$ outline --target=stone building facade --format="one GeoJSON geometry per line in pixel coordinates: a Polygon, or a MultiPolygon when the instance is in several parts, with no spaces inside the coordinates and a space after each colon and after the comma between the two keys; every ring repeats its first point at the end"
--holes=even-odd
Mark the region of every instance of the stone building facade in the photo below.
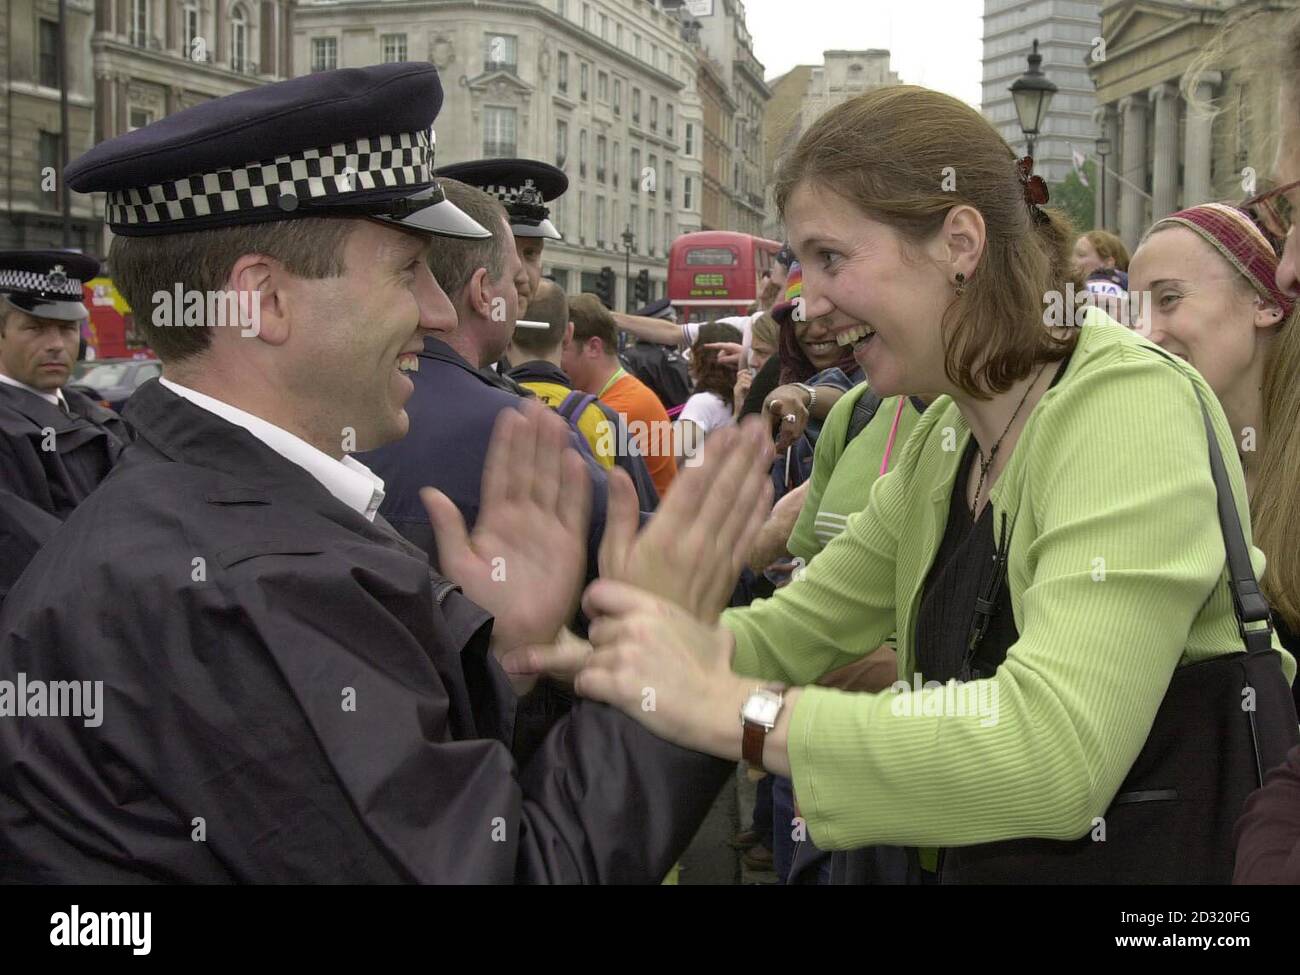
{"type": "Polygon", "coordinates": [[[616,306],[626,307],[628,286],[642,268],[650,271],[654,296],[665,293],[667,247],[682,229],[699,227],[699,167],[682,159],[688,147],[698,153],[698,109],[692,112],[694,61],[676,13],[644,0],[300,0],[295,13],[294,55],[297,72],[406,60],[428,60],[440,69],[445,100],[436,125],[438,164],[494,157],[534,158],[560,166],[570,179],[569,191],[551,206],[552,218],[565,241],[547,243],[543,266],[567,291],[593,291],[602,266],[616,270],[616,306]],[[621,235],[626,229],[635,237],[629,262],[621,235]]]}
{"type": "Polygon", "coordinates": [[[1108,157],[1104,222],[1132,249],[1151,222],[1180,208],[1214,200],[1239,200],[1263,185],[1276,152],[1276,70],[1265,56],[1296,12],[1296,2],[1178,3],[1155,0],[1116,0],[1101,11],[1107,56],[1090,68],[1097,87],[1096,129],[1110,140],[1113,153],[1108,157]]]}

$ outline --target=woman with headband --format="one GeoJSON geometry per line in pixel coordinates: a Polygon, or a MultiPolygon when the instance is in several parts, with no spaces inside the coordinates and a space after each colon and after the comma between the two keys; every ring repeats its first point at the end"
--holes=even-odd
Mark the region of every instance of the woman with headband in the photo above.
{"type": "Polygon", "coordinates": [[[1216,392],[1234,434],[1249,493],[1255,542],[1267,557],[1267,570],[1262,581],[1282,644],[1294,654],[1300,653],[1300,535],[1296,535],[1295,516],[1300,504],[1300,330],[1293,325],[1295,298],[1277,288],[1278,257],[1272,246],[1246,211],[1214,202],[1186,209],[1156,222],[1146,233],[1130,263],[1131,306],[1141,319],[1132,323],[1165,349],[1191,363],[1216,392]]]}

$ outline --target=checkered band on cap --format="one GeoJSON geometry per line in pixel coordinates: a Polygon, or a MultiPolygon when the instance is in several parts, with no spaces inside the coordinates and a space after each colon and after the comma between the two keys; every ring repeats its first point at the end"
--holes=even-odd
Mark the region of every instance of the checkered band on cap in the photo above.
{"type": "Polygon", "coordinates": [[[431,130],[365,138],[306,150],[239,167],[192,175],[177,180],[107,194],[107,222],[112,226],[170,224],[212,215],[241,214],[270,211],[291,212],[305,199],[319,203],[327,197],[330,204],[347,205],[348,197],[365,191],[424,186],[434,182],[434,136],[431,130]]]}
{"type": "Polygon", "coordinates": [[[83,298],[83,281],[67,276],[60,265],[56,265],[46,274],[23,270],[0,269],[0,292],[12,291],[26,293],[37,293],[43,296],[79,301],[83,298]]]}
{"type": "Polygon", "coordinates": [[[484,192],[496,197],[505,205],[512,216],[540,222],[549,216],[549,209],[545,207],[543,194],[533,183],[533,179],[526,179],[524,186],[491,185],[483,187],[484,192]]]}

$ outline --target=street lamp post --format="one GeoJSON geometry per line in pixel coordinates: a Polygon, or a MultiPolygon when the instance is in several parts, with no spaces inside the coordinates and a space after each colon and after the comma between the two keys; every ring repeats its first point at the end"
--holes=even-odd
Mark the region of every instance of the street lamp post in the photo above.
{"type": "Polygon", "coordinates": [[[625,311],[629,313],[633,312],[632,303],[632,285],[630,275],[630,256],[635,242],[635,238],[628,225],[620,236],[625,250],[625,311]]]}
{"type": "Polygon", "coordinates": [[[1038,40],[1034,39],[1028,61],[1029,69],[1009,87],[1019,123],[1027,142],[1027,155],[1032,157],[1034,153],[1035,138],[1039,135],[1053,97],[1058,89],[1041,71],[1042,57],[1038,52],[1038,40]]]}
{"type": "Polygon", "coordinates": [[[1095,148],[1101,164],[1100,203],[1100,212],[1099,219],[1094,222],[1102,229],[1106,229],[1106,186],[1107,176],[1106,159],[1113,149],[1110,140],[1104,136],[1096,140],[1095,148]]]}

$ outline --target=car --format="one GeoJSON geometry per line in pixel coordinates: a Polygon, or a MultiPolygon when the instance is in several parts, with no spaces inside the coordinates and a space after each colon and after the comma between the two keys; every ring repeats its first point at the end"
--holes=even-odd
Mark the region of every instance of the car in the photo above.
{"type": "Polygon", "coordinates": [[[111,409],[119,411],[134,390],[148,380],[161,375],[162,363],[156,359],[103,359],[77,362],[69,386],[77,389],[111,409]]]}

